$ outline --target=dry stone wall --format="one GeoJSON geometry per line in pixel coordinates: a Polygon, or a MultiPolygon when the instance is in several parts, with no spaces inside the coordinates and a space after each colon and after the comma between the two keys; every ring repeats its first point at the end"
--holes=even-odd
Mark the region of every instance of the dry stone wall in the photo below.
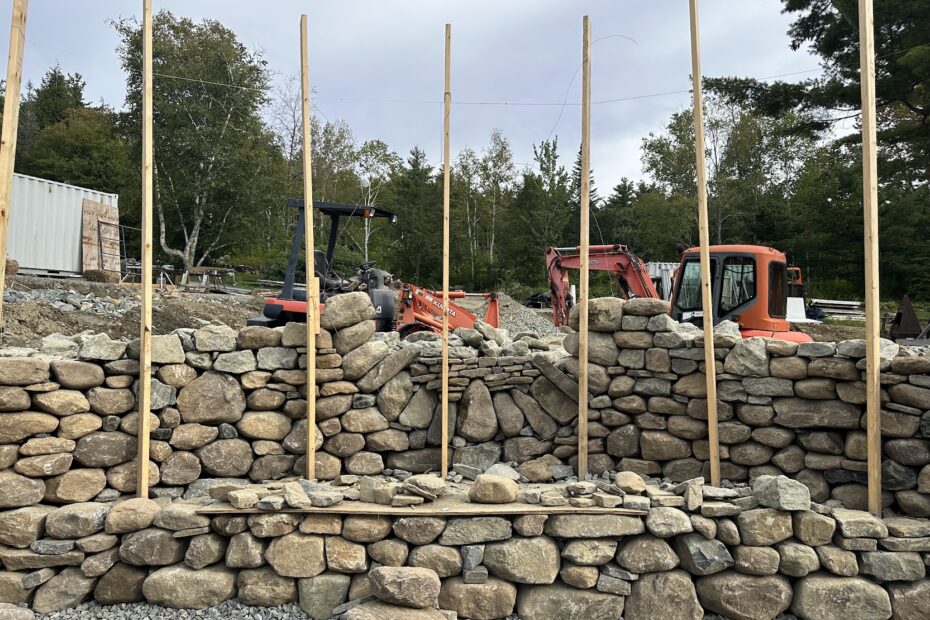
{"type": "MultiPolygon", "coordinates": [[[[243,605],[272,607],[296,601],[313,620],[453,619],[496,620],[517,616],[522,620],[583,620],[601,618],[701,620],[707,612],[735,620],[772,619],[787,611],[804,620],[918,620],[926,617],[930,596],[926,567],[930,559],[930,521],[903,517],[877,518],[867,513],[814,503],[805,485],[783,477],[759,476],[751,487],[709,487],[700,478],[679,484],[647,485],[638,475],[619,473],[607,493],[637,500],[647,511],[641,516],[614,514],[536,514],[468,517],[343,515],[338,513],[297,514],[284,512],[204,514],[203,509],[218,506],[236,486],[214,487],[209,496],[173,501],[168,498],[32,506],[0,512],[0,618],[30,618],[34,612],[53,613],[91,599],[104,606],[142,601],[178,609],[204,609],[235,598],[243,605]]],[[[586,499],[598,488],[590,481],[559,487],[567,498],[586,499]]],[[[288,483],[272,483],[259,489],[266,496],[289,496],[288,483]]],[[[303,481],[307,494],[319,493],[319,485],[303,481]]]]}
{"type": "MultiPolygon", "coordinates": [[[[277,329],[250,327],[237,331],[216,324],[155,337],[150,474],[156,496],[183,497],[227,479],[274,480],[304,472],[306,455],[304,326],[295,324],[277,329]]],[[[105,334],[47,338],[41,351],[14,350],[15,357],[0,357],[0,508],[12,508],[45,502],[64,503],[114,499],[135,489],[137,344],[112,341],[105,334]]],[[[733,323],[717,329],[718,408],[723,478],[740,483],[764,474],[784,474],[806,483],[816,501],[838,500],[849,508],[865,508],[866,457],[862,341],[796,344],[758,338],[740,339],[733,323]]],[[[591,301],[589,360],[589,471],[596,477],[623,470],[673,482],[709,475],[702,332],[668,318],[664,301],[603,298],[591,301]]],[[[438,402],[440,343],[433,333],[418,333],[401,343],[395,334],[374,334],[370,304],[363,293],[332,297],[324,313],[317,351],[317,473],[325,481],[344,474],[420,473],[439,470],[441,429],[438,402]]],[[[577,333],[542,340],[532,334],[513,335],[480,323],[477,330],[456,330],[450,346],[450,453],[455,478],[472,479],[498,462],[512,464],[527,483],[572,479],[577,461],[577,333]]],[[[930,359],[886,341],[882,348],[883,481],[885,506],[911,516],[930,516],[930,359]]]]}
{"type": "MultiPolygon", "coordinates": [[[[849,508],[865,509],[867,467],[864,369],[865,343],[861,340],[796,344],[779,340],[740,337],[734,323],[718,325],[715,335],[721,477],[736,483],[767,474],[785,474],[806,484],[816,501],[837,500],[849,508]]],[[[666,316],[667,302],[643,299],[629,301],[608,298],[592,300],[589,363],[592,431],[590,446],[594,471],[608,467],[678,481],[709,474],[703,333],[690,325],[679,325],[666,316]]],[[[883,340],[881,347],[881,400],[883,505],[912,516],[930,517],[930,357],[883,340]]],[[[577,355],[576,336],[566,337],[566,348],[577,355]]],[[[578,360],[562,365],[571,375],[578,360]]]]}
{"type": "MultiPolygon", "coordinates": [[[[106,604],[142,600],[178,608],[209,606],[233,598],[253,606],[297,601],[315,619],[345,613],[347,618],[535,618],[701,618],[706,611],[732,618],[771,618],[787,610],[802,618],[923,618],[930,605],[930,520],[930,494],[930,358],[885,342],[882,348],[885,520],[855,510],[865,504],[865,446],[861,342],[796,344],[739,337],[734,325],[722,324],[716,334],[724,489],[703,485],[707,454],[702,333],[670,320],[661,301],[593,299],[590,320],[589,469],[596,479],[577,483],[577,333],[559,339],[507,333],[479,323],[474,330],[457,330],[451,341],[450,430],[454,481],[471,480],[487,470],[506,474],[511,463],[522,482],[560,482],[548,490],[474,489],[472,501],[491,501],[498,496],[551,506],[635,508],[649,513],[642,517],[616,514],[490,517],[372,517],[286,513],[306,458],[304,325],[234,330],[217,324],[155,337],[150,475],[153,499],[131,499],[135,489],[137,344],[113,341],[104,335],[51,336],[39,350],[0,351],[0,564],[0,604],[26,605],[44,614],[92,599],[106,604]],[[262,514],[202,514],[197,511],[231,499],[230,493],[254,497],[262,514]]],[[[413,474],[439,469],[439,341],[427,332],[400,342],[394,334],[374,334],[368,297],[349,294],[328,301],[317,346],[318,440],[316,462],[320,478],[350,487],[335,493],[303,482],[310,497],[352,500],[376,489],[407,489],[413,474]],[[366,488],[367,475],[395,476],[366,488]]],[[[387,505],[404,493],[384,496],[387,505]]]]}

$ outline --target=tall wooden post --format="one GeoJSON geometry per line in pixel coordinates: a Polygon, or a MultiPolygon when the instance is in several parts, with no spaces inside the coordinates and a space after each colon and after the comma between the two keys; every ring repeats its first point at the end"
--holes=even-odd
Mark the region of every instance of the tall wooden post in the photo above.
{"type": "Polygon", "coordinates": [[[702,79],[700,61],[699,25],[697,0],[690,0],[691,47],[693,91],[693,112],[695,128],[695,149],[697,176],[697,186],[700,256],[700,277],[701,281],[707,402],[707,414],[711,484],[717,486],[720,482],[720,467],[718,427],[713,312],[713,297],[710,267],[708,220],[707,205],[707,181],[702,94],[702,79]]]}
{"type": "Polygon", "coordinates": [[[0,329],[0,337],[3,333],[3,304],[2,295],[5,285],[5,261],[7,256],[8,238],[8,225],[11,202],[12,184],[16,149],[23,57],[28,6],[28,0],[14,0],[12,12],[4,104],[2,122],[2,136],[0,136],[0,263],[0,329]]]}
{"type": "Polygon", "coordinates": [[[858,6],[859,20],[862,127],[865,281],[866,349],[867,460],[868,472],[868,507],[870,512],[878,514],[881,510],[881,438],[880,415],[880,334],[879,301],[879,239],[876,134],[874,35],[873,0],[859,0],[858,6]]]}
{"type": "Polygon", "coordinates": [[[578,422],[578,479],[583,482],[586,478],[588,467],[588,334],[589,318],[588,314],[589,296],[589,215],[590,189],[590,116],[591,94],[591,26],[589,16],[585,15],[583,19],[582,105],[581,153],[580,188],[580,269],[579,296],[579,342],[578,361],[579,365],[578,422]]]}
{"type": "Polygon", "coordinates": [[[138,406],[137,492],[139,497],[147,498],[149,489],[149,473],[151,386],[151,367],[153,248],[152,242],[153,234],[152,209],[153,197],[153,111],[152,90],[153,56],[152,9],[151,0],[143,0],[143,73],[142,156],[142,293],[140,336],[138,406]]]}
{"type": "Polygon", "coordinates": [[[448,349],[449,329],[449,257],[450,235],[450,135],[451,95],[451,24],[445,24],[444,107],[443,140],[443,236],[442,259],[442,290],[443,296],[442,333],[441,402],[441,473],[443,480],[448,476],[448,413],[449,353],[448,349]]]}
{"type": "Polygon", "coordinates": [[[313,220],[312,157],[309,71],[307,34],[308,26],[307,15],[303,14],[300,23],[300,44],[302,107],[304,204],[305,271],[306,277],[306,335],[307,347],[306,421],[307,421],[306,477],[311,480],[316,478],[315,458],[316,448],[316,337],[319,323],[319,291],[315,275],[314,256],[315,249],[313,220]]]}

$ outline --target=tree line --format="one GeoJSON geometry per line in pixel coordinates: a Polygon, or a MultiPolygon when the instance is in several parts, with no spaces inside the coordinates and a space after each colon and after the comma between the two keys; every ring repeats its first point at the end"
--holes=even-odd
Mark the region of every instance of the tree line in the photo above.
{"type": "MultiPolygon", "coordinates": [[[[274,86],[267,61],[216,20],[195,22],[163,10],[155,16],[154,64],[156,260],[185,266],[225,264],[249,266],[272,278],[282,277],[297,215],[285,200],[302,194],[302,144],[299,87],[296,78],[274,86]]],[[[809,46],[825,60],[823,76],[800,83],[763,83],[740,77],[707,79],[706,121],[711,243],[749,243],[777,247],[803,269],[817,296],[855,298],[863,291],[862,176],[856,119],[858,84],[855,13],[842,0],[784,0],[785,10],[797,17],[789,33],[792,47],[809,46]]],[[[555,137],[535,144],[531,166],[516,165],[507,136],[494,129],[483,146],[462,149],[452,160],[452,284],[472,290],[503,290],[519,296],[545,289],[544,248],[578,244],[580,163],[577,145],[564,145],[555,137]]],[[[918,10],[920,2],[876,1],[879,94],[881,271],[883,296],[930,299],[930,103],[930,45],[919,37],[930,29],[930,12],[918,10]]],[[[380,139],[359,141],[345,122],[312,120],[314,199],[375,206],[398,214],[397,223],[351,221],[339,238],[335,270],[346,278],[366,259],[408,281],[435,288],[441,281],[441,169],[418,146],[402,156],[380,139]]],[[[125,19],[114,24],[121,40],[118,51],[126,77],[126,97],[121,109],[85,102],[83,77],[51,67],[37,86],[28,85],[22,98],[16,168],[18,172],[120,194],[122,224],[137,227],[140,215],[141,40],[139,23],[125,19]]],[[[642,179],[623,179],[602,197],[593,182],[591,243],[623,243],[648,261],[678,261],[681,249],[697,243],[694,128],[691,112],[683,109],[641,141],[642,179]]],[[[325,244],[329,227],[317,218],[317,244],[325,244]]],[[[594,292],[610,292],[607,279],[594,280],[594,292]]],[[[130,256],[139,238],[129,230],[130,256]]]]}

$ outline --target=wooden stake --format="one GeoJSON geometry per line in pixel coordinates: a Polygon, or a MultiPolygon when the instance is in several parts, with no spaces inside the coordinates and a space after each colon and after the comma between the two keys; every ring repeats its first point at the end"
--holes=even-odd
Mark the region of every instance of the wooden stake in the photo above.
{"type": "Polygon", "coordinates": [[[0,337],[3,333],[3,304],[2,295],[5,285],[5,260],[7,256],[8,236],[8,227],[17,139],[23,57],[28,6],[28,0],[14,0],[12,12],[4,104],[2,122],[2,137],[0,137],[0,259],[3,263],[0,267],[0,337]]]}
{"type": "Polygon", "coordinates": [[[308,27],[307,15],[303,14],[300,21],[300,44],[302,103],[304,206],[305,267],[306,279],[306,324],[307,355],[306,418],[307,422],[306,477],[311,480],[316,478],[315,456],[316,450],[316,335],[319,323],[319,290],[315,275],[314,256],[315,247],[314,243],[312,173],[312,157],[309,72],[307,34],[308,27]]]}
{"type": "Polygon", "coordinates": [[[150,414],[151,402],[151,340],[152,334],[153,224],[152,220],[153,186],[153,107],[152,94],[153,52],[152,9],[151,0],[143,0],[143,63],[142,172],[142,301],[140,313],[140,337],[138,405],[137,460],[137,495],[147,499],[149,491],[150,414]]]}
{"type": "Polygon", "coordinates": [[[700,56],[699,26],[697,0],[690,0],[691,47],[693,91],[693,112],[695,128],[695,151],[697,171],[697,189],[699,224],[700,262],[700,276],[701,280],[705,363],[706,369],[707,413],[711,484],[715,486],[720,485],[720,466],[718,428],[713,312],[713,296],[711,282],[707,204],[707,175],[706,168],[700,56]]]}
{"type": "Polygon", "coordinates": [[[870,513],[881,514],[881,450],[880,405],[880,373],[879,256],[879,227],[877,207],[878,199],[876,139],[874,29],[873,0],[858,0],[859,19],[862,131],[865,268],[866,360],[867,450],[868,484],[868,506],[870,513]]]}
{"type": "Polygon", "coordinates": [[[588,347],[589,263],[589,213],[590,191],[590,127],[591,71],[590,55],[591,47],[591,26],[589,16],[585,15],[583,19],[582,106],[580,193],[580,271],[579,294],[579,344],[578,359],[579,363],[578,422],[578,479],[583,482],[586,478],[588,467],[588,347]]]}
{"type": "Polygon", "coordinates": [[[443,295],[441,391],[441,475],[444,480],[448,474],[448,430],[449,402],[448,398],[449,364],[448,340],[449,336],[449,283],[450,209],[450,128],[451,102],[451,24],[445,24],[444,109],[443,150],[443,237],[442,260],[442,291],[443,295]]]}

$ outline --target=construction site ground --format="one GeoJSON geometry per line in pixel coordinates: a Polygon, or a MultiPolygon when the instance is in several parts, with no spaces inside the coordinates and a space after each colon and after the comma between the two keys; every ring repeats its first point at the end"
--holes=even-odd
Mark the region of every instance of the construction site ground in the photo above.
{"type": "MultiPolygon", "coordinates": [[[[139,305],[141,301],[141,290],[138,285],[93,283],[74,278],[55,278],[26,276],[19,274],[7,285],[16,293],[22,293],[28,296],[27,300],[4,304],[4,346],[35,346],[44,336],[54,333],[72,335],[87,330],[107,334],[113,338],[135,338],[139,332],[139,305]],[[48,302],[42,293],[51,290],[66,292],[72,291],[79,296],[91,295],[104,301],[109,300],[129,308],[122,311],[100,311],[101,302],[96,309],[62,309],[48,302]]],[[[173,289],[163,290],[156,286],[153,297],[153,321],[155,334],[164,334],[178,328],[198,328],[213,321],[241,328],[249,317],[260,315],[265,301],[256,295],[181,292],[173,289]]]]}
{"type": "MultiPolygon", "coordinates": [[[[76,278],[58,278],[30,276],[19,274],[10,281],[4,308],[4,345],[9,346],[35,346],[44,336],[54,333],[72,335],[87,330],[106,333],[113,338],[134,338],[138,333],[141,293],[139,285],[95,283],[76,278]],[[81,307],[57,301],[56,296],[63,298],[90,298],[81,307]]],[[[167,333],[178,328],[197,328],[212,322],[225,324],[235,328],[244,326],[248,318],[261,315],[264,300],[256,294],[182,292],[171,287],[163,289],[156,285],[154,293],[153,318],[155,333],[167,333]]],[[[528,309],[518,301],[505,294],[499,294],[501,326],[513,332],[531,331],[544,335],[558,331],[552,324],[550,309],[528,309]]],[[[831,322],[800,325],[799,329],[819,341],[835,341],[864,337],[864,324],[855,322],[831,322]]],[[[482,318],[487,304],[483,300],[469,299],[460,304],[482,318]]]]}

